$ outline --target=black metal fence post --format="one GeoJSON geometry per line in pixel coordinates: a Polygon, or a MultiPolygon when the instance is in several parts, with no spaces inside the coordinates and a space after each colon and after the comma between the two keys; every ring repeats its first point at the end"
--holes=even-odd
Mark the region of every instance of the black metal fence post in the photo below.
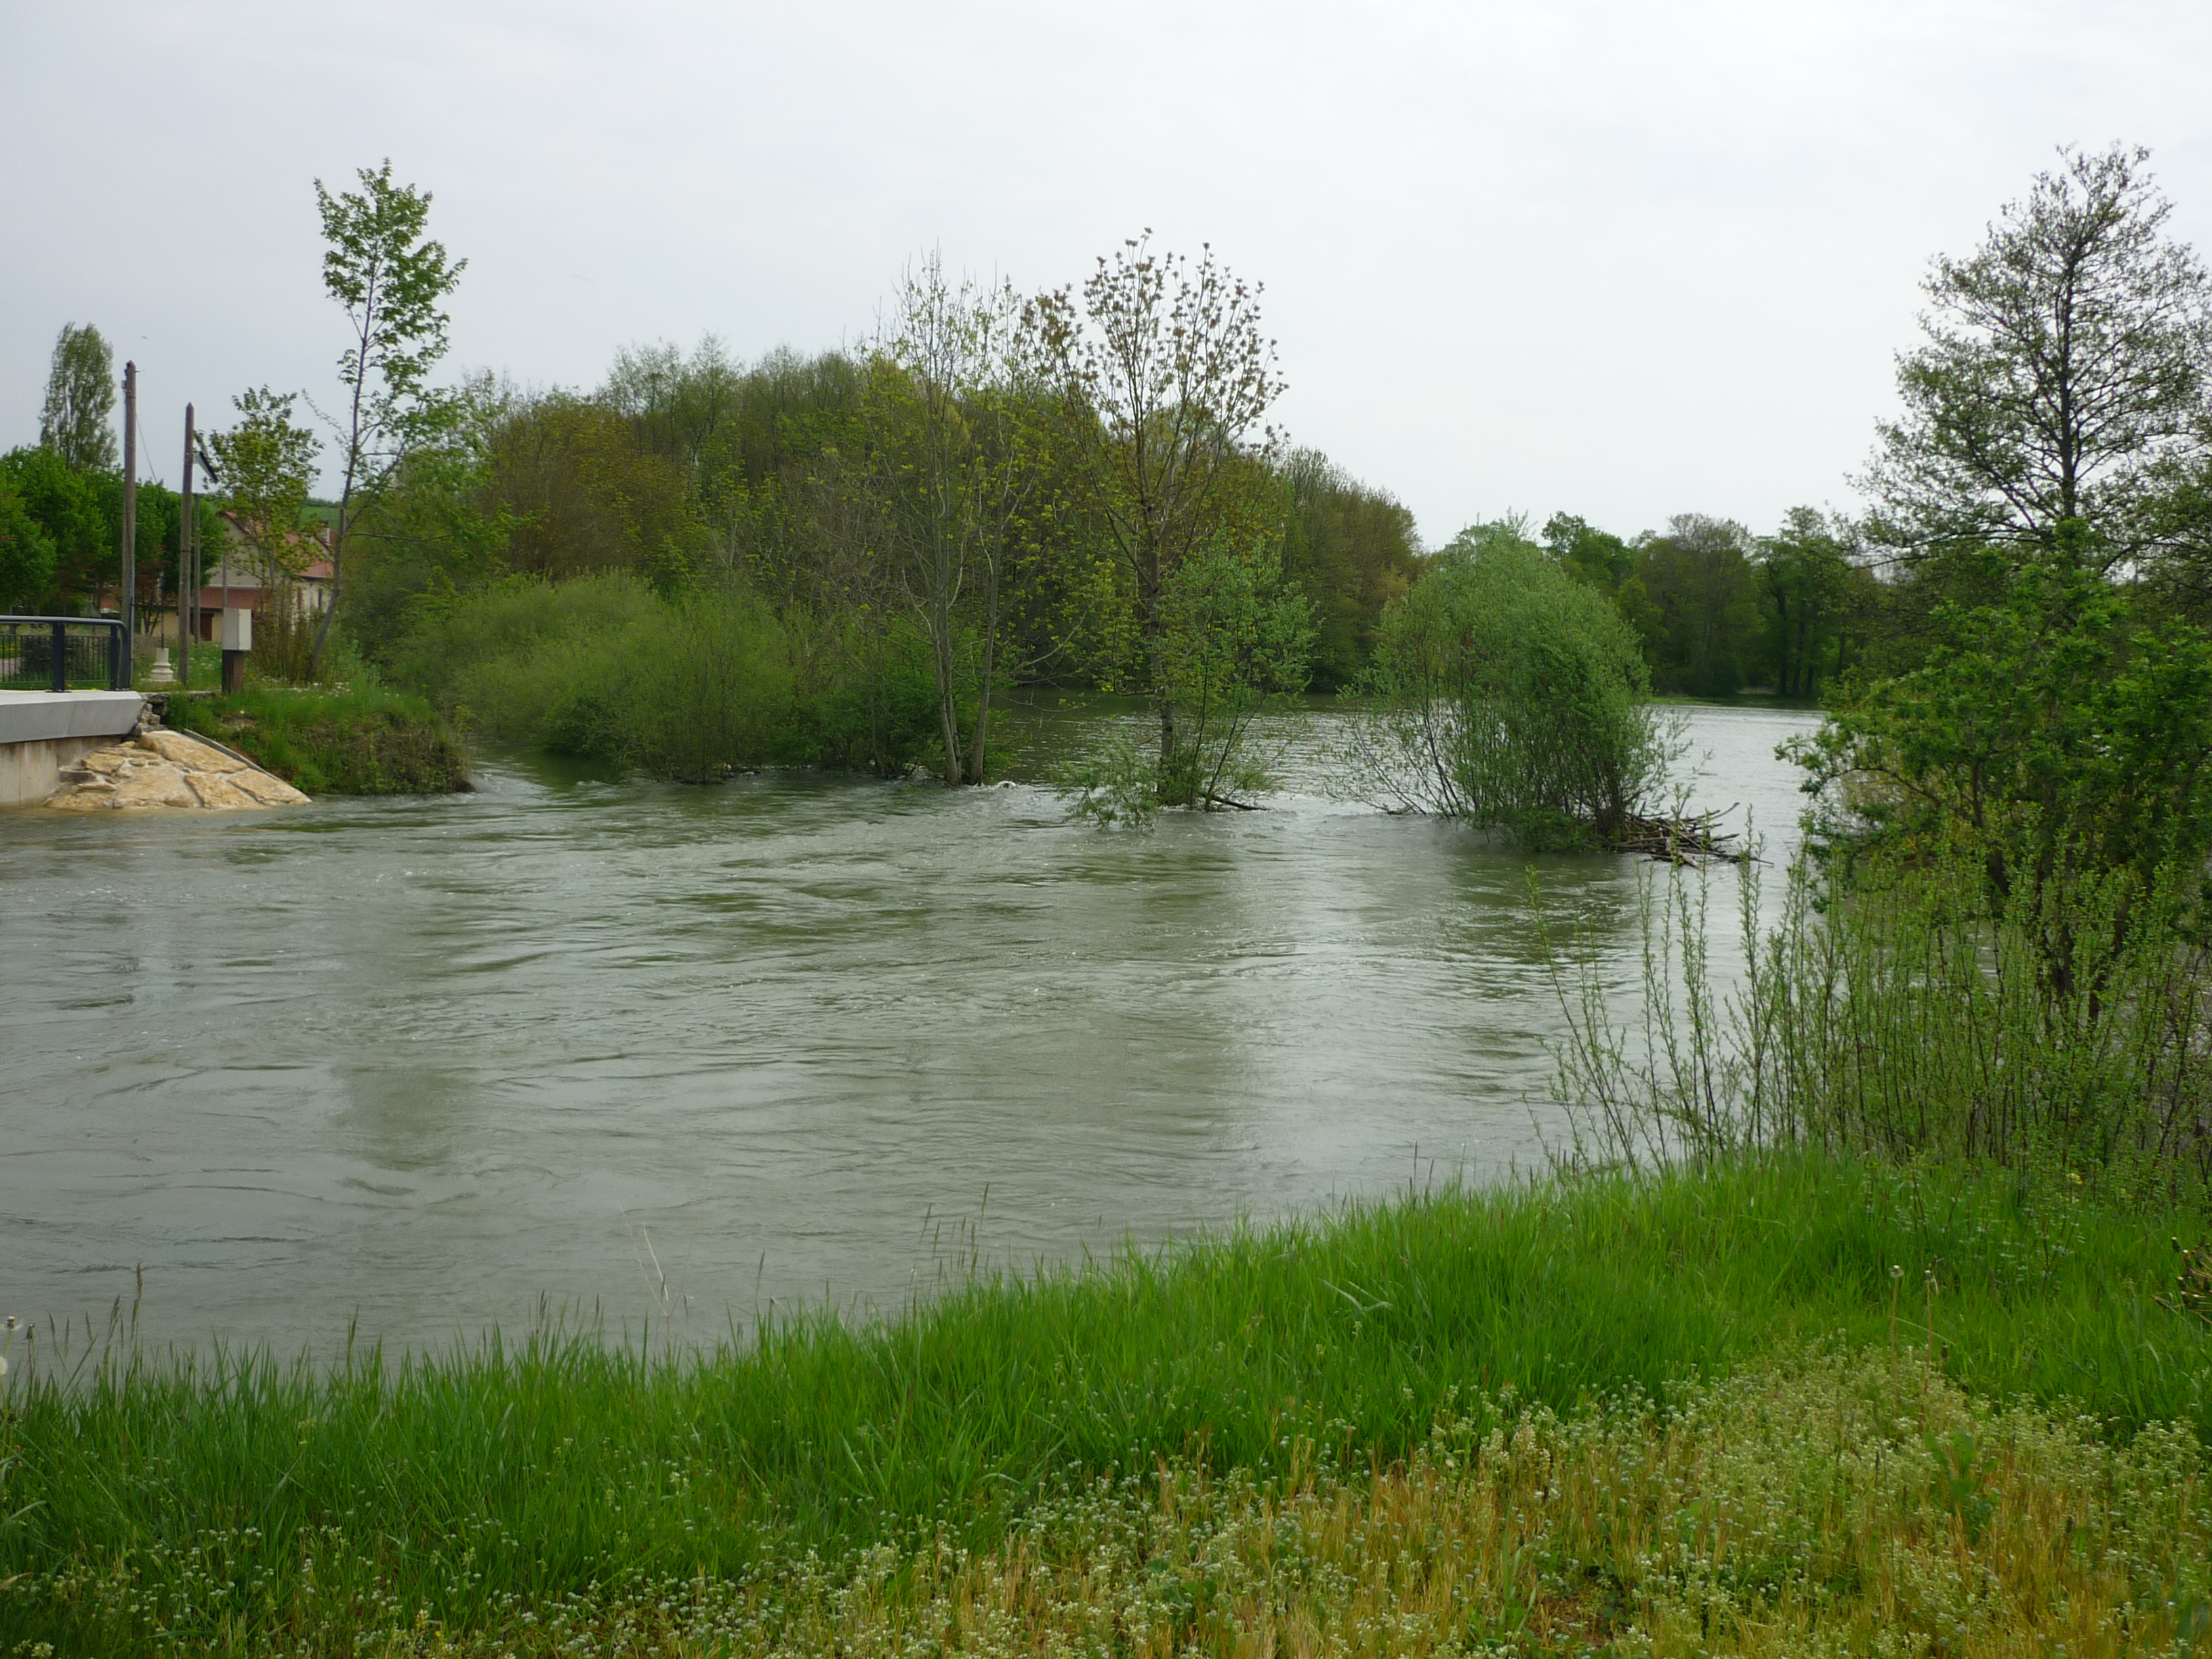
{"type": "Polygon", "coordinates": [[[55,693],[65,692],[67,689],[67,645],[65,623],[57,620],[51,624],[50,690],[55,693]]]}

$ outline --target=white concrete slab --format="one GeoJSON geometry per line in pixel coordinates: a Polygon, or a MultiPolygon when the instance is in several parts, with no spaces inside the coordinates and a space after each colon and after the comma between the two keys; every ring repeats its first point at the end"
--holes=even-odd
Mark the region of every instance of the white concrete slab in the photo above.
{"type": "Polygon", "coordinates": [[[73,738],[121,736],[134,729],[142,715],[144,699],[136,691],[80,690],[60,693],[0,690],[0,744],[52,741],[73,738]]]}

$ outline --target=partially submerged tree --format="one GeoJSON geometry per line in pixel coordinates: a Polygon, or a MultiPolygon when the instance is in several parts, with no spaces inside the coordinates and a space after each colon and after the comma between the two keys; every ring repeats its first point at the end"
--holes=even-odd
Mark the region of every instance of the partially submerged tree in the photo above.
{"type": "Polygon", "coordinates": [[[948,280],[934,252],[904,276],[863,384],[861,408],[868,440],[865,476],[890,563],[892,585],[927,637],[937,698],[943,779],[949,784],[982,782],[993,699],[1000,669],[1007,579],[1040,475],[1031,455],[1037,436],[1024,415],[1016,337],[1022,304],[1009,284],[992,288],[948,280]],[[974,708],[973,736],[963,730],[963,702],[974,708]]]}
{"type": "Polygon", "coordinates": [[[117,442],[112,422],[116,397],[116,379],[112,350],[94,325],[64,325],[56,339],[40,420],[40,445],[55,450],[70,467],[82,471],[106,471],[117,466],[117,442]]]}
{"type": "Polygon", "coordinates": [[[424,239],[431,194],[393,183],[388,159],[376,169],[358,169],[361,190],[333,195],[317,179],[315,189],[325,246],[322,269],[325,290],[343,307],[351,338],[337,365],[346,403],[325,417],[336,435],[342,480],[332,542],[332,599],[316,635],[313,659],[319,665],[343,589],[345,562],[362,508],[383,489],[415,449],[435,440],[456,418],[455,399],[429,386],[428,376],[447,350],[447,318],[440,306],[457,284],[466,261],[449,261],[441,243],[424,239]]]}
{"type": "Polygon", "coordinates": [[[1511,523],[1472,526],[1437,555],[1433,568],[1388,614],[1363,690],[1372,702],[1352,715],[1355,737],[1346,758],[1354,791],[1389,809],[1436,813],[1507,832],[1530,847],[1620,846],[1637,819],[1652,811],[1668,755],[1667,735],[1649,702],[1649,676],[1634,631],[1601,593],[1576,580],[1511,523]]]}
{"type": "Polygon", "coordinates": [[[1158,727],[1158,776],[1163,805],[1193,804],[1174,793],[1192,773],[1179,754],[1178,710],[1167,673],[1170,584],[1182,564],[1225,536],[1251,550],[1279,532],[1282,501],[1247,489],[1250,460],[1272,457],[1274,434],[1261,429],[1256,450],[1247,444],[1283,387],[1272,342],[1261,333],[1258,287],[1236,279],[1205,247],[1194,265],[1183,257],[1152,252],[1148,233],[1102,259],[1077,298],[1065,289],[1033,301],[1026,322],[1041,353],[1064,380],[1071,437],[1083,457],[1101,520],[1129,575],[1147,684],[1158,727]]]}
{"type": "Polygon", "coordinates": [[[1148,823],[1164,805],[1251,811],[1257,804],[1251,797],[1275,786],[1271,756],[1255,752],[1251,737],[1257,715],[1306,687],[1316,633],[1311,602],[1283,578],[1279,547],[1270,542],[1249,548],[1224,537],[1186,556],[1164,580],[1159,606],[1160,626],[1152,661],[1157,697],[1170,701],[1178,714],[1174,747],[1164,768],[1156,754],[1115,742],[1078,763],[1062,775],[1079,815],[1104,824],[1148,823]]]}
{"type": "Polygon", "coordinates": [[[2212,410],[2206,396],[2212,364],[2212,285],[2195,253],[2163,234],[2171,210],[2147,173],[2148,151],[2118,145],[2098,155],[2063,149],[2059,168],[2038,175],[2026,200],[2008,205],[1976,252],[1961,260],[1939,257],[1924,284],[1932,308],[1921,320],[1927,342],[1898,363],[1905,416],[1880,428],[1880,446],[1863,483],[1877,505],[1874,533],[1909,556],[1984,544],[2021,556],[2055,549],[2062,523],[2086,525],[2102,567],[2121,572],[2175,560],[2202,566],[2212,554],[2212,514],[2177,509],[2176,495],[2212,469],[2212,410]]]}

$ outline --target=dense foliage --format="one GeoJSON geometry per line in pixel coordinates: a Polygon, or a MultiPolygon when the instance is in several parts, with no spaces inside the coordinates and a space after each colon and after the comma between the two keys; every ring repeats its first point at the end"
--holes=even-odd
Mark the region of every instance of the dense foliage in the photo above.
{"type": "Polygon", "coordinates": [[[1432,811],[1510,832],[1528,847],[1617,844],[1632,817],[1652,811],[1666,757],[1663,736],[1649,703],[1647,672],[1632,629],[1612,605],[1572,577],[1510,523],[1474,526],[1441,552],[1422,581],[1387,609],[1370,669],[1356,688],[1368,699],[1348,760],[1358,789],[1391,809],[1432,811]]]}

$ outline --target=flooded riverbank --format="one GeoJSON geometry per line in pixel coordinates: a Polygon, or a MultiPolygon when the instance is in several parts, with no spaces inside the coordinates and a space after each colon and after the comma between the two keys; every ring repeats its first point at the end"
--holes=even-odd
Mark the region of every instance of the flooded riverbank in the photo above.
{"type": "MultiPolygon", "coordinates": [[[[0,1312],[99,1317],[144,1265],[143,1335],[328,1347],[348,1328],[408,1346],[531,1320],[542,1296],[635,1330],[647,1315],[711,1340],[774,1297],[894,1302],[969,1248],[1017,1263],[1317,1204],[1463,1168],[1480,1175],[1541,1159],[1556,1005],[1528,915],[1526,860],[1449,827],[1328,800],[1304,775],[1263,813],[1169,817],[1146,834],[1105,834],[1068,822],[1058,798],[1034,784],[973,791],[782,774],[704,790],[590,777],[514,757],[487,764],[476,795],[321,804],[254,818],[0,819],[0,1312]]],[[[1701,708],[1688,712],[1702,805],[1748,804],[1770,830],[1795,818],[1795,775],[1771,752],[1808,714],[1701,708]]],[[[1547,891],[1620,945],[1620,982],[1636,976],[1635,863],[1581,856],[1540,860],[1547,891]]]]}

